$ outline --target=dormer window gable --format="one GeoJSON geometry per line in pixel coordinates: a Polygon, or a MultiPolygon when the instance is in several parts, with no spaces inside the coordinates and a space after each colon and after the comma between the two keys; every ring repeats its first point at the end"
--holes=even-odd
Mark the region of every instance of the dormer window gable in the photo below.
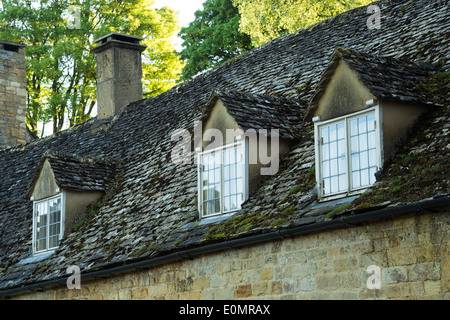
{"type": "Polygon", "coordinates": [[[316,179],[319,200],[324,201],[361,193],[376,182],[376,173],[382,169],[384,163],[394,155],[398,146],[407,136],[409,130],[421,114],[434,104],[423,95],[422,85],[433,73],[433,68],[428,65],[417,64],[386,57],[378,57],[348,49],[338,48],[332,56],[330,64],[323,74],[313,95],[305,119],[314,121],[316,179]]]}
{"type": "Polygon", "coordinates": [[[215,91],[204,108],[204,113],[201,119],[201,140],[195,141],[198,169],[198,207],[200,219],[231,214],[241,209],[241,205],[252,195],[267,176],[277,173],[279,160],[282,155],[289,151],[293,144],[299,139],[300,133],[297,129],[303,110],[297,102],[277,97],[264,96],[232,91],[222,92],[215,91]]]}
{"type": "Polygon", "coordinates": [[[104,195],[107,185],[113,178],[116,172],[114,163],[98,159],[80,158],[73,155],[63,155],[47,151],[44,155],[39,165],[34,178],[30,186],[27,196],[33,203],[33,222],[32,249],[33,255],[41,255],[52,251],[58,248],[60,240],[71,231],[73,225],[85,211],[86,207],[104,195]]]}

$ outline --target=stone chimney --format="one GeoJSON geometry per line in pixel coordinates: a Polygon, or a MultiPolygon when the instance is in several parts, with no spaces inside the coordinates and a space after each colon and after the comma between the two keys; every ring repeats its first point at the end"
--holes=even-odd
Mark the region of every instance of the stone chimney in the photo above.
{"type": "Polygon", "coordinates": [[[0,150],[28,142],[27,141],[27,129],[25,120],[27,107],[26,98],[26,78],[25,49],[26,45],[14,42],[0,40],[0,150]]]}
{"type": "Polygon", "coordinates": [[[97,97],[98,119],[104,119],[113,116],[119,112],[119,110],[129,103],[143,99],[142,80],[142,65],[141,54],[147,47],[139,44],[143,38],[117,33],[111,33],[96,40],[99,45],[91,50],[97,55],[97,97]]]}

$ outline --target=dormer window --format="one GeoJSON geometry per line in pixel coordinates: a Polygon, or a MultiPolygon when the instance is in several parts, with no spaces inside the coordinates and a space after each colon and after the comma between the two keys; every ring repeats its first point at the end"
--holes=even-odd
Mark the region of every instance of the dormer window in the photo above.
{"type": "Polygon", "coordinates": [[[375,106],[362,112],[358,112],[321,122],[315,119],[316,161],[318,188],[319,198],[324,199],[339,197],[360,192],[375,183],[375,174],[381,167],[381,142],[379,107],[375,106]]]}
{"type": "Polygon", "coordinates": [[[239,142],[199,153],[198,157],[199,169],[199,211],[202,218],[226,214],[240,209],[242,203],[246,200],[247,168],[248,166],[245,160],[245,141],[239,141],[239,142]]]}
{"type": "Polygon", "coordinates": [[[63,197],[61,193],[60,195],[43,200],[37,201],[34,202],[33,225],[33,253],[36,254],[45,253],[54,249],[57,248],[64,232],[64,223],[63,225],[64,215],[63,197]]]}
{"type": "Polygon", "coordinates": [[[41,256],[45,253],[50,253],[59,246],[60,241],[72,231],[75,224],[84,218],[87,206],[99,200],[104,194],[106,187],[115,176],[115,165],[109,161],[90,158],[79,158],[72,155],[57,154],[47,150],[42,158],[28,191],[27,196],[33,202],[32,241],[32,254],[41,256]]]}

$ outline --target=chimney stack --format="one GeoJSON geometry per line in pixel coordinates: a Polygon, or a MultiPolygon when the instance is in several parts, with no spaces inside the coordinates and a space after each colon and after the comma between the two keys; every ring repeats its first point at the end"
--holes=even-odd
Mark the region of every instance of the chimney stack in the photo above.
{"type": "Polygon", "coordinates": [[[26,45],[19,43],[0,40],[0,149],[12,147],[27,142],[26,111],[27,111],[26,92],[26,76],[25,49],[26,45]]]}
{"type": "Polygon", "coordinates": [[[98,119],[104,119],[113,116],[119,112],[119,110],[129,103],[143,99],[142,80],[142,65],[141,54],[147,47],[138,43],[144,38],[117,33],[111,33],[96,40],[99,45],[91,50],[97,55],[97,97],[98,119]]]}

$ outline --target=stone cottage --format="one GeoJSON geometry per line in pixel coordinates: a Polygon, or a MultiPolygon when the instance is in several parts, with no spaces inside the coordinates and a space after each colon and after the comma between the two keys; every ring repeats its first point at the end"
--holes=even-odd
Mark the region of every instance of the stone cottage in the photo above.
{"type": "Polygon", "coordinates": [[[0,41],[0,203],[0,298],[10,299],[450,299],[449,211],[450,99],[450,19],[449,0],[383,1],[374,2],[381,10],[380,28],[368,28],[368,7],[358,8],[272,41],[151,99],[142,99],[140,38],[114,32],[97,40],[98,117],[44,139],[27,139],[24,111],[25,94],[24,51],[22,44],[0,41]],[[71,270],[79,270],[80,289],[70,287],[71,270]]]}

